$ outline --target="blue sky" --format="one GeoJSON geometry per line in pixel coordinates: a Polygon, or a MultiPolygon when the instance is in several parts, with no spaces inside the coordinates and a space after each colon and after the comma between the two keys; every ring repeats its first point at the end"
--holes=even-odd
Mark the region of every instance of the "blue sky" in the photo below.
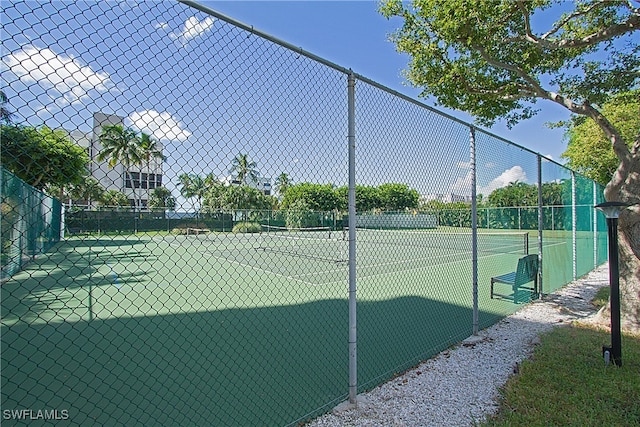
{"type": "MultiPolygon", "coordinates": [[[[4,1],[3,6],[2,62],[3,89],[18,120],[32,124],[90,132],[94,111],[124,116],[127,124],[160,140],[165,147],[164,184],[176,194],[178,175],[185,172],[226,177],[234,157],[242,152],[257,161],[261,175],[274,178],[283,171],[293,180],[346,185],[346,78],[343,74],[177,2],[33,2],[4,1]]],[[[375,186],[387,182],[404,182],[424,194],[470,194],[468,128],[359,82],[356,116],[362,130],[356,137],[359,146],[358,183],[375,186]]],[[[401,74],[409,59],[397,52],[387,36],[402,23],[379,15],[376,1],[274,2],[203,2],[201,4],[415,99],[420,91],[405,84],[401,74]]],[[[479,156],[478,190],[485,194],[512,181],[536,182],[536,156],[482,136],[478,145],[489,144],[479,156]]],[[[567,111],[548,103],[540,103],[544,113],[509,130],[499,123],[491,132],[556,160],[565,149],[561,130],[545,128],[544,122],[567,119],[567,111]]],[[[473,119],[464,113],[443,110],[469,123],[473,119]]]]}
{"type": "MultiPolygon", "coordinates": [[[[199,1],[204,5],[228,16],[337,64],[413,98],[418,98],[419,89],[409,86],[400,73],[408,65],[408,56],[397,52],[393,43],[387,40],[389,35],[402,25],[402,20],[396,18],[388,20],[377,12],[378,1],[373,0],[339,1],[252,1],[235,0],[231,1],[199,1]]],[[[566,110],[549,102],[538,102],[542,111],[535,117],[509,129],[502,123],[497,123],[489,131],[562,163],[560,155],[566,148],[562,129],[549,129],[545,123],[568,119],[569,115],[566,110]]],[[[436,107],[467,122],[473,122],[473,117],[462,112],[436,107]]],[[[426,104],[435,106],[434,100],[422,99],[426,104]]]]}

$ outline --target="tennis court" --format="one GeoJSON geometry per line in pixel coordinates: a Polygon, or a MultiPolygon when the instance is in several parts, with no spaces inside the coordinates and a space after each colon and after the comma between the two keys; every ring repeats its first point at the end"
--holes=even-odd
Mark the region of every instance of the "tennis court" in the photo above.
{"type": "MultiPolygon", "coordinates": [[[[250,307],[258,305],[252,295],[257,291],[269,293],[269,298],[263,298],[271,305],[291,304],[291,293],[307,301],[322,298],[344,298],[348,277],[348,242],[345,232],[326,229],[315,229],[311,231],[282,230],[252,234],[214,233],[188,236],[174,235],[135,237],[69,239],[3,286],[6,295],[3,300],[7,315],[3,320],[7,325],[15,322],[38,323],[42,322],[87,320],[169,314],[237,308],[240,301],[252,301],[250,307]],[[28,294],[23,298],[23,293],[11,287],[18,287],[28,294]]],[[[378,276],[390,276],[403,272],[419,272],[426,282],[439,283],[442,264],[455,264],[454,270],[470,272],[471,234],[462,232],[377,230],[362,229],[357,232],[358,261],[357,266],[358,279],[368,283],[378,276]]],[[[478,235],[480,259],[500,256],[501,262],[514,263],[529,249],[529,236],[527,232],[495,233],[478,235]]],[[[397,287],[387,281],[384,288],[374,293],[383,299],[397,287]]]]}
{"type": "MultiPolygon", "coordinates": [[[[345,396],[347,354],[348,294],[346,251],[348,244],[342,231],[321,230],[272,232],[252,234],[214,233],[188,236],[164,235],[72,238],[59,243],[54,249],[2,285],[3,335],[3,391],[20,402],[55,402],[74,413],[74,421],[111,422],[113,416],[144,417],[152,423],[162,419],[178,421],[184,416],[184,397],[192,395],[196,422],[201,411],[205,423],[232,425],[261,423],[267,412],[276,425],[289,422],[292,406],[299,413],[334,404],[345,396]],[[283,382],[265,384],[264,366],[270,366],[283,382]],[[21,396],[24,382],[37,384],[37,393],[21,396]],[[101,380],[99,386],[81,381],[89,374],[101,380]],[[202,408],[199,402],[216,401],[216,408],[202,408]]],[[[379,383],[381,372],[386,378],[470,335],[470,234],[432,231],[358,230],[359,320],[362,326],[359,376],[363,389],[379,383]],[[413,344],[407,346],[407,335],[420,342],[424,352],[416,357],[413,344]],[[384,354],[374,350],[377,340],[386,342],[384,354]],[[401,340],[396,331],[405,330],[401,340]]],[[[479,235],[480,258],[508,264],[524,254],[525,233],[479,235]]],[[[492,301],[492,312],[480,312],[486,324],[514,309],[515,303],[492,301]]],[[[481,298],[488,298],[488,291],[481,285],[481,298]]],[[[487,282],[491,272],[485,271],[480,281],[487,282]]]]}

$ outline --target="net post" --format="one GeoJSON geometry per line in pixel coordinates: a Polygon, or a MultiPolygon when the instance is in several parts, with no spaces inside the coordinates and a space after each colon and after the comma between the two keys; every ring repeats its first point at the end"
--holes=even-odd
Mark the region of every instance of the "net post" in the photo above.
{"type": "Polygon", "coordinates": [[[470,160],[472,211],[472,269],[473,297],[473,335],[478,335],[479,325],[478,289],[478,262],[477,233],[477,204],[476,175],[476,151],[475,130],[474,126],[470,126],[470,160]]]}
{"type": "Polygon", "coordinates": [[[348,205],[349,219],[348,223],[349,231],[349,255],[348,259],[349,271],[349,404],[357,405],[357,321],[356,310],[357,306],[356,291],[356,192],[355,188],[356,184],[355,179],[355,75],[351,70],[348,75],[348,167],[349,171],[348,184],[348,205]]]}

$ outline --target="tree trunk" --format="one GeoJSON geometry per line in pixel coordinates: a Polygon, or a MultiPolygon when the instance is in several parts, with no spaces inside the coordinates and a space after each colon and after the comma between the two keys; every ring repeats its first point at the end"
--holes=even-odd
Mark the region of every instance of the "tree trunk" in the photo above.
{"type": "MultiPolygon", "coordinates": [[[[138,220],[138,202],[137,193],[134,181],[131,173],[128,166],[129,165],[125,165],[125,174],[129,176],[129,180],[130,180],[133,193],[134,207],[133,206],[134,218],[134,233],[138,232],[137,226],[138,220]]],[[[141,174],[139,171],[139,183],[141,180],[141,174]]]]}
{"type": "MultiPolygon", "coordinates": [[[[605,189],[605,200],[610,201],[620,201],[633,205],[621,213],[618,224],[619,256],[621,324],[623,329],[638,333],[640,332],[640,150],[632,149],[630,161],[625,164],[621,164],[612,180],[605,189]]],[[[598,321],[608,324],[610,319],[610,308],[607,304],[598,314],[598,321]]]]}

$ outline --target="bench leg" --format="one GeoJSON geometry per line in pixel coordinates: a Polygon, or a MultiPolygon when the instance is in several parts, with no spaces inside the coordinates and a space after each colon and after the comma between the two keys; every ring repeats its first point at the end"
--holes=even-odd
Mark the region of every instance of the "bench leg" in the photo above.
{"type": "Polygon", "coordinates": [[[494,281],[492,277],[491,281],[490,290],[490,298],[493,299],[494,293],[494,281]]]}

